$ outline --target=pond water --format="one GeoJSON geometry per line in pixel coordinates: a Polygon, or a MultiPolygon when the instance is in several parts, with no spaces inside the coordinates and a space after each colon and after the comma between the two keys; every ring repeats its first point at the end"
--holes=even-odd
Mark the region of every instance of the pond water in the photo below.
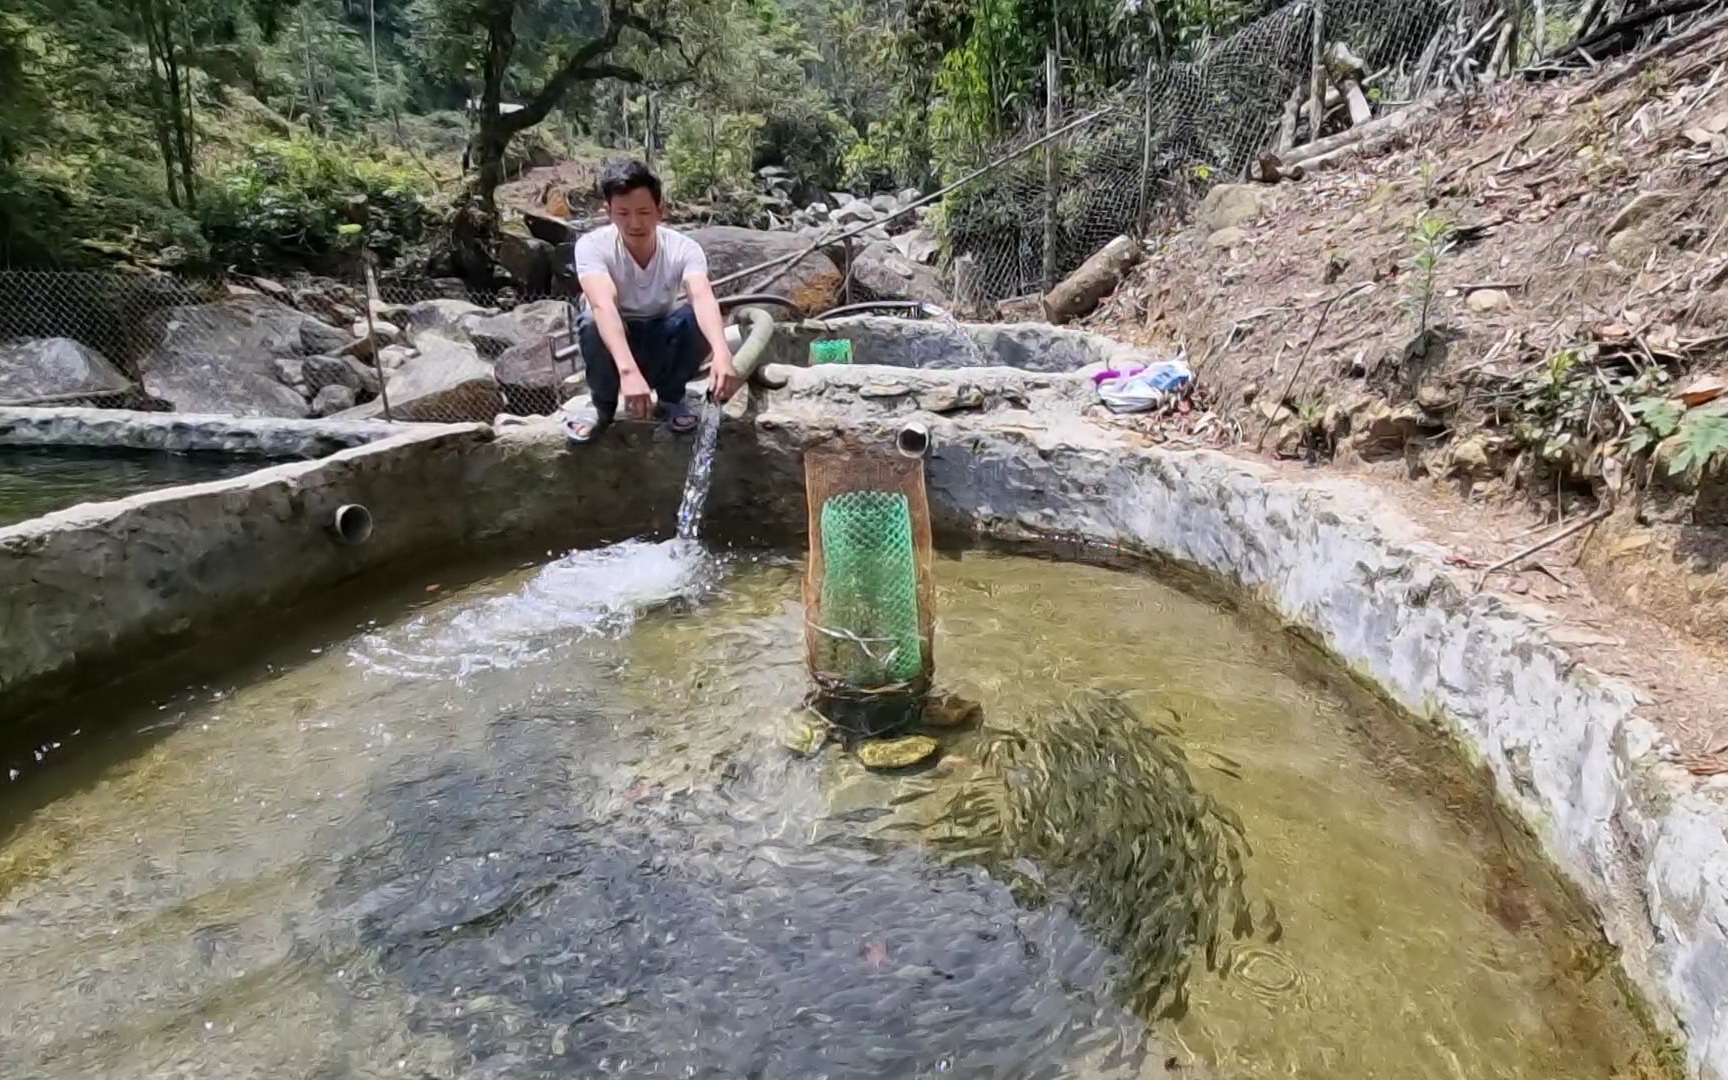
{"type": "Polygon", "coordinates": [[[800,759],[777,741],[805,692],[798,562],[770,555],[705,558],[686,545],[629,543],[426,593],[413,610],[326,634],[317,644],[123,717],[67,717],[105,730],[18,761],[0,810],[0,1078],[100,1077],[1285,1077],[1461,1080],[1654,1076],[1645,1040],[1587,939],[1530,879],[1478,803],[1406,726],[1314,676],[1306,660],[1227,613],[1138,573],[981,552],[938,561],[937,681],[982,708],[986,730],[948,734],[936,765],[906,774],[869,774],[838,748],[800,759]],[[1070,761],[1046,809],[1067,814],[1062,841],[1006,866],[945,857],[916,837],[967,784],[984,782],[991,733],[1020,733],[1023,761],[1070,761]],[[1239,887],[1254,927],[1228,943],[1229,962],[1169,975],[1183,890],[1225,865],[1209,855],[1180,872],[1144,853],[1190,847],[1118,822],[1209,800],[1242,830],[1239,887]],[[1077,899],[1062,888],[1100,826],[1136,852],[1108,888],[1077,899]],[[1076,689],[1105,690],[1140,717],[1065,744],[1061,718],[1076,689]],[[1147,978],[1181,989],[1148,1006],[1147,978]],[[1132,807],[1137,776],[1165,785],[1132,807]],[[1163,771],[1129,757],[1153,748],[1163,771]]]}
{"type": "Polygon", "coordinates": [[[0,447],[0,528],[85,502],[112,500],[163,487],[206,482],[241,475],[272,464],[267,460],[209,453],[193,454],[76,448],[0,447]]]}

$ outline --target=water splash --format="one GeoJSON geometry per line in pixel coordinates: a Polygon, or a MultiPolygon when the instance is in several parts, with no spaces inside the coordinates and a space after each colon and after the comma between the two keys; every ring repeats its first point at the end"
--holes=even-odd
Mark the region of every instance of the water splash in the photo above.
{"type": "Polygon", "coordinates": [[[683,492],[677,520],[677,537],[684,541],[694,541],[699,533],[706,501],[711,485],[713,464],[721,415],[721,406],[710,397],[702,407],[695,449],[683,492]]]}
{"type": "Polygon", "coordinates": [[[675,599],[700,594],[716,582],[721,566],[696,544],[680,540],[652,543],[633,539],[596,550],[573,552],[542,568],[519,587],[504,594],[440,605],[389,630],[364,635],[350,652],[357,664],[377,674],[402,678],[461,679],[482,671],[514,669],[548,658],[575,637],[622,635],[642,612],[675,599]]]}

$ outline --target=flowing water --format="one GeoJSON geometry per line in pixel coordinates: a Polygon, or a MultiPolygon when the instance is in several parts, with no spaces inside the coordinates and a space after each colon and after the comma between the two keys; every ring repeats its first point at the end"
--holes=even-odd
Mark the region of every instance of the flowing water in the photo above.
{"type": "Polygon", "coordinates": [[[706,398],[701,411],[694,451],[678,513],[676,534],[679,539],[693,542],[699,534],[705,504],[711,485],[713,464],[722,412],[721,406],[711,398],[706,398]]]}
{"type": "Polygon", "coordinates": [[[106,451],[90,449],[0,447],[0,528],[84,502],[112,500],[158,488],[223,479],[253,471],[271,464],[261,459],[212,454],[179,454],[163,452],[106,451]]]}
{"type": "MultiPolygon", "coordinates": [[[[0,1078],[677,1077],[1152,1077],[1544,1080],[1657,1074],[1615,1072],[1646,1045],[1586,942],[1519,872],[1501,837],[1406,726],[1314,677],[1300,657],[1220,610],[1135,573],[981,553],[938,562],[937,679],[1046,762],[1062,757],[1060,710],[1076,687],[1106,691],[1174,737],[1158,799],[1197,789],[1238,822],[1246,845],[1239,883],[1257,923],[1222,972],[1197,963],[1185,977],[1187,1012],[1162,1019],[1135,1008],[1148,954],[1115,945],[1163,919],[1181,881],[1114,877],[1112,907],[1065,902],[1070,856],[1062,845],[1016,860],[1015,877],[1044,883],[1045,904],[975,863],[942,861],[910,837],[982,767],[983,733],[945,734],[941,761],[912,775],[870,775],[835,747],[807,760],[783,751],[776,734],[805,693],[798,561],[769,555],[716,558],[680,541],[625,544],[426,593],[410,612],[370,609],[231,678],[128,712],[67,718],[109,733],[81,735],[41,767],[22,758],[0,807],[0,1078]]],[[[1113,756],[1104,730],[1055,792],[1098,831],[1126,821],[1142,764],[1113,756]]],[[[1135,863],[1171,838],[1120,827],[1135,863]]]]}

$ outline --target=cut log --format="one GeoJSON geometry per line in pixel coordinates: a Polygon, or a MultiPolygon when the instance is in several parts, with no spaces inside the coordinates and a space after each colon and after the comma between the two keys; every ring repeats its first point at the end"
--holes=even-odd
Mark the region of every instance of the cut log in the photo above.
{"type": "Polygon", "coordinates": [[[1058,325],[1091,313],[1103,299],[1115,289],[1129,269],[1139,262],[1142,252],[1141,246],[1125,234],[1117,237],[1085,261],[1079,269],[1057,285],[1043,298],[1042,305],[1046,321],[1058,325]]]}

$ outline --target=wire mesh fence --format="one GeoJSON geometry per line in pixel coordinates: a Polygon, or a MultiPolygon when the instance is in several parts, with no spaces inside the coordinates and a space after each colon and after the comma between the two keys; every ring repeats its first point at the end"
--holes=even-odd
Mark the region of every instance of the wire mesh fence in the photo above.
{"type": "Polygon", "coordinates": [[[1001,313],[1005,305],[1038,297],[1119,234],[1140,235],[1163,222],[1180,221],[1209,185],[1245,177],[1260,156],[1332,138],[1441,90],[1469,86],[1537,59],[1577,33],[1581,9],[1601,6],[1559,0],[1297,0],[1202,48],[1195,59],[1150,65],[1142,77],[1098,100],[1068,102],[1062,110],[1032,117],[1015,136],[977,152],[974,166],[1003,162],[944,198],[941,272],[961,310],[976,315],[1001,313]]]}
{"type": "Polygon", "coordinates": [[[500,414],[550,415],[583,389],[583,364],[572,345],[574,307],[568,297],[450,296],[457,289],[421,281],[354,283],[323,279],[287,284],[256,278],[203,279],[153,274],[0,271],[0,406],[77,406],[246,417],[323,418],[435,422],[492,421],[500,414]]]}

